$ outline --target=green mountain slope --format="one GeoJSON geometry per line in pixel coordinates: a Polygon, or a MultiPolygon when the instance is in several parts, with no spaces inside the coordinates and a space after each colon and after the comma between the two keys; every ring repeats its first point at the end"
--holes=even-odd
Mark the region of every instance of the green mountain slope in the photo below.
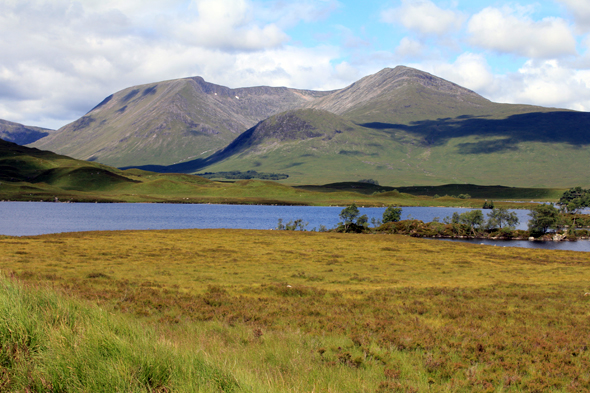
{"type": "MultiPolygon", "coordinates": [[[[480,207],[484,201],[476,199],[466,200],[454,198],[435,199],[427,196],[415,196],[397,192],[379,192],[390,190],[379,187],[372,191],[380,191],[372,196],[365,184],[330,185],[320,188],[309,187],[305,190],[270,181],[246,180],[231,182],[219,182],[188,174],[174,173],[165,174],[134,169],[123,170],[96,163],[77,160],[50,152],[18,145],[0,139],[0,201],[63,201],[96,202],[162,202],[185,203],[214,203],[308,205],[348,205],[354,201],[365,206],[403,205],[408,206],[422,205],[469,206],[480,207]]],[[[311,135],[310,126],[324,124],[326,117],[316,110],[303,110],[304,119],[300,119],[301,135],[290,134],[290,142],[305,139],[331,138],[332,134],[329,128],[322,130],[323,136],[316,128],[311,135]]],[[[507,191],[496,186],[481,190],[477,195],[519,199],[537,199],[558,198],[549,190],[535,190],[517,189],[507,191]]],[[[268,129],[258,127],[253,130],[252,146],[264,149],[267,145],[268,129]]],[[[346,121],[341,121],[340,133],[355,133],[363,130],[346,121]]],[[[287,116],[274,117],[275,125],[280,125],[299,113],[291,113],[291,117],[287,116]]],[[[426,194],[432,194],[431,190],[422,190],[426,194]]],[[[227,154],[231,157],[232,152],[228,149],[227,154]]],[[[420,194],[412,188],[411,193],[420,194]]]]}
{"type": "Polygon", "coordinates": [[[0,139],[22,145],[29,144],[49,135],[53,130],[38,127],[28,126],[0,119],[0,139]]]}
{"type": "Polygon", "coordinates": [[[567,187],[590,184],[584,166],[590,159],[590,151],[584,148],[590,141],[586,128],[590,121],[590,114],[565,111],[516,115],[501,119],[465,117],[406,125],[381,123],[359,125],[329,112],[307,109],[282,113],[260,123],[237,138],[226,148],[205,159],[195,160],[167,167],[147,166],[142,169],[164,172],[200,173],[205,172],[254,171],[289,175],[283,182],[291,184],[317,184],[373,179],[384,185],[402,186],[464,183],[521,187],[567,187]]]}
{"type": "Polygon", "coordinates": [[[61,128],[50,136],[31,145],[81,159],[100,162],[113,166],[156,164],[166,165],[210,155],[215,151],[226,146],[237,136],[260,121],[276,113],[303,106],[308,102],[327,93],[274,87],[257,87],[233,89],[205,82],[201,77],[195,77],[162,82],[128,88],[110,96],[83,117],[61,128]]]}

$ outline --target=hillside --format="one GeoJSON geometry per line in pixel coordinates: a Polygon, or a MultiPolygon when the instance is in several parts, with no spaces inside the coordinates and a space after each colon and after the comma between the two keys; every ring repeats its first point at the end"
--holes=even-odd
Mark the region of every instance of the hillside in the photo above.
{"type": "Polygon", "coordinates": [[[22,145],[29,144],[49,135],[53,130],[42,128],[40,127],[28,126],[0,119],[0,139],[22,145]]]}
{"type": "MultiPolygon", "coordinates": [[[[482,207],[482,199],[434,198],[427,196],[417,196],[396,192],[390,192],[367,195],[366,190],[355,190],[353,185],[338,189],[327,187],[329,192],[323,189],[304,190],[270,181],[244,180],[233,182],[218,182],[194,175],[174,173],[165,174],[134,169],[122,170],[101,164],[77,160],[50,152],[22,146],[0,140],[0,201],[51,201],[74,202],[152,202],[185,203],[261,204],[270,205],[335,205],[344,206],[356,202],[364,206],[382,206],[393,205],[416,206],[463,206],[482,207]]],[[[515,189],[509,194],[493,195],[500,198],[504,195],[516,195],[513,199],[530,198],[528,189],[515,189]]],[[[532,197],[544,199],[553,197],[540,189],[532,197]]],[[[489,195],[496,189],[487,189],[489,195]]]]}
{"type": "Polygon", "coordinates": [[[113,166],[121,166],[154,164],[167,165],[209,155],[224,147],[240,134],[260,121],[276,113],[303,106],[308,102],[327,93],[276,87],[255,87],[234,89],[205,82],[200,76],[131,87],[111,95],[80,119],[61,128],[51,136],[30,145],[85,160],[101,162],[113,166]]]}
{"type": "Polygon", "coordinates": [[[582,147],[590,143],[590,134],[585,130],[590,121],[590,114],[567,111],[540,112],[510,116],[504,119],[486,119],[482,117],[466,117],[436,121],[425,121],[408,126],[377,123],[361,126],[340,116],[323,111],[306,109],[282,113],[260,123],[235,139],[229,146],[205,159],[199,159],[167,167],[147,166],[141,169],[163,172],[183,172],[192,173],[238,171],[253,171],[289,175],[283,182],[291,184],[320,184],[373,179],[384,185],[394,186],[435,185],[462,183],[519,187],[568,187],[590,183],[580,163],[590,161],[590,152],[582,147]]]}

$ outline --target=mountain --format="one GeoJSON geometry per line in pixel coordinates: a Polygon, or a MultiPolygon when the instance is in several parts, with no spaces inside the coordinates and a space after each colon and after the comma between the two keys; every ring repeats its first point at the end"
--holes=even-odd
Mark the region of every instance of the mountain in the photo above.
{"type": "MultiPolygon", "coordinates": [[[[155,126],[156,113],[203,119],[216,126],[209,135],[233,136],[233,141],[225,142],[222,148],[206,150],[199,144],[199,150],[187,140],[179,141],[177,136],[188,123],[180,121],[178,134],[168,130],[167,136],[154,132],[141,140],[131,149],[125,137],[111,144],[112,154],[118,154],[117,165],[163,172],[210,173],[255,171],[277,175],[289,184],[320,184],[373,179],[383,184],[401,186],[461,183],[537,187],[567,187],[590,184],[583,168],[590,158],[587,147],[590,143],[590,113],[523,105],[494,103],[470,90],[422,71],[400,66],[370,75],[343,89],[330,92],[316,92],[277,88],[229,89],[207,83],[196,77],[126,90],[116,94],[91,112],[77,122],[40,141],[58,140],[60,134],[69,135],[69,140],[60,139],[66,148],[70,139],[73,148],[97,146],[109,135],[112,140],[122,137],[121,130],[109,134],[107,124],[118,123],[116,112],[126,103],[129,128],[123,128],[128,135],[134,123],[155,126]],[[193,151],[192,158],[182,160],[168,144],[174,144],[176,150],[193,151]],[[202,103],[194,109],[160,102],[182,102],[202,103]],[[163,111],[167,104],[177,111],[163,111]],[[246,118],[250,112],[249,122],[233,120],[246,118]],[[222,126],[235,125],[223,132],[222,126]],[[149,165],[133,164],[141,160],[149,165]],[[170,163],[173,153],[178,160],[170,163]],[[171,93],[163,94],[166,85],[171,93]],[[149,97],[159,94],[158,101],[149,97]],[[78,134],[69,131],[79,127],[78,134]],[[86,138],[88,146],[79,143],[86,138]]],[[[163,122],[159,127],[171,127],[170,123],[163,122]]]]}
{"type": "Polygon", "coordinates": [[[22,145],[29,144],[49,135],[53,130],[38,127],[28,126],[0,119],[0,139],[22,145]]]}
{"type": "Polygon", "coordinates": [[[341,181],[377,180],[380,184],[400,186],[464,183],[521,187],[567,187],[590,184],[585,167],[590,160],[590,114],[564,111],[546,112],[535,112],[509,116],[504,119],[491,119],[476,117],[419,122],[415,125],[375,124],[364,127],[354,124],[345,130],[340,126],[321,128],[314,124],[304,111],[296,111],[287,116],[295,123],[305,122],[312,125],[302,138],[283,140],[271,136],[280,128],[266,121],[239,137],[225,149],[208,158],[199,168],[187,168],[189,172],[221,172],[234,170],[268,172],[288,175],[287,184],[322,184],[341,181]]]}
{"type": "Polygon", "coordinates": [[[276,113],[303,106],[309,102],[329,93],[276,87],[256,87],[233,89],[206,82],[199,76],[132,87],[111,95],[80,119],[61,128],[50,136],[30,145],[38,148],[50,150],[80,159],[99,162],[114,166],[157,164],[167,165],[209,155],[226,146],[237,136],[260,121],[276,113]]]}
{"type": "Polygon", "coordinates": [[[383,123],[408,124],[418,121],[457,118],[464,116],[482,116],[496,118],[518,113],[524,113],[534,111],[546,111],[546,108],[522,105],[510,105],[494,103],[472,91],[423,71],[403,66],[387,68],[373,75],[368,76],[349,86],[313,101],[308,106],[313,108],[325,110],[342,116],[359,124],[379,122],[383,123]]]}

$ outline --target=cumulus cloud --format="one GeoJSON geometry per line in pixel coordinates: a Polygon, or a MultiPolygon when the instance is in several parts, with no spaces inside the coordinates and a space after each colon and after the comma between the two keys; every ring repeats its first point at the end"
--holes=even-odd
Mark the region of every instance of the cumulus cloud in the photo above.
{"type": "Polygon", "coordinates": [[[470,89],[494,102],[537,105],[548,107],[565,108],[583,111],[590,111],[590,71],[584,70],[572,69],[556,60],[529,60],[517,71],[504,74],[494,74],[484,56],[480,54],[470,53],[463,53],[454,63],[436,62],[428,62],[414,66],[470,89]]]}
{"type": "Polygon", "coordinates": [[[590,73],[585,70],[577,70],[564,67],[558,60],[540,61],[529,60],[517,72],[509,76],[509,83],[516,83],[520,88],[506,92],[505,101],[527,103],[544,106],[567,108],[585,111],[590,111],[590,73]]]}
{"type": "Polygon", "coordinates": [[[483,55],[466,52],[460,55],[454,63],[434,63],[429,67],[433,73],[457,84],[477,92],[487,98],[495,93],[497,88],[495,78],[487,61],[483,55]]]}
{"type": "Polygon", "coordinates": [[[258,9],[256,14],[264,20],[274,20],[281,28],[286,28],[294,26],[300,22],[314,22],[321,21],[329,17],[335,11],[343,7],[337,0],[299,0],[297,1],[276,1],[272,3],[271,7],[258,9]]]}
{"type": "Polygon", "coordinates": [[[257,50],[279,46],[287,40],[287,36],[277,25],[272,23],[261,26],[255,23],[252,6],[245,0],[200,0],[194,2],[194,13],[190,13],[180,21],[173,20],[168,27],[170,34],[178,42],[224,50],[257,50]]]}
{"type": "Polygon", "coordinates": [[[464,15],[459,12],[447,9],[442,9],[429,0],[402,0],[402,5],[396,8],[388,9],[382,12],[381,17],[384,22],[396,24],[400,23],[408,29],[416,32],[422,35],[442,35],[460,29],[465,19],[464,15]]]}
{"type": "Polygon", "coordinates": [[[237,87],[252,85],[284,85],[296,87],[332,88],[333,74],[337,74],[333,60],[341,55],[336,48],[298,48],[287,45],[289,38],[282,28],[303,21],[319,20],[339,5],[333,0],[307,0],[295,4],[275,2],[262,6],[247,0],[88,0],[83,2],[30,0],[26,2],[7,0],[0,3],[0,52],[2,56],[0,67],[0,118],[27,124],[57,128],[79,117],[111,93],[133,85],[189,76],[199,75],[212,82],[237,87]]]}
{"type": "Polygon", "coordinates": [[[508,7],[500,9],[498,8],[488,7],[472,17],[467,25],[471,43],[480,47],[502,53],[507,53],[537,59],[549,59],[576,54],[576,40],[570,28],[565,20],[558,18],[545,18],[540,21],[535,21],[526,15],[508,7]]]}

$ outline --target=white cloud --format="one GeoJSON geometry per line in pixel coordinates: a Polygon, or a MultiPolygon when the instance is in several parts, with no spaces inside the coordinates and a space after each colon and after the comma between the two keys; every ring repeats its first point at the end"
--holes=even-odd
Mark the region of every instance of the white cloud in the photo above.
{"type": "Polygon", "coordinates": [[[484,56],[480,54],[464,53],[458,57],[454,63],[442,63],[434,64],[429,67],[434,74],[443,78],[451,81],[459,85],[470,89],[482,95],[487,98],[492,95],[497,88],[494,76],[484,56]]]}
{"type": "Polygon", "coordinates": [[[278,2],[261,6],[248,0],[198,0],[190,2],[179,0],[87,0],[83,2],[30,0],[26,2],[5,0],[0,3],[0,118],[27,124],[57,128],[79,117],[108,95],[129,86],[169,79],[199,75],[211,82],[236,87],[265,84],[307,88],[331,88],[345,69],[336,71],[332,62],[341,55],[338,49],[327,47],[305,49],[285,45],[288,37],[280,26],[297,23],[302,20],[316,20],[323,17],[339,4],[334,1],[310,0],[292,5],[278,2]]]}
{"type": "Polygon", "coordinates": [[[442,35],[460,29],[465,19],[463,14],[456,11],[440,8],[430,0],[402,0],[402,5],[396,8],[388,9],[382,12],[381,17],[384,22],[395,24],[400,23],[408,29],[417,32],[422,35],[442,35]]]}
{"type": "Polygon", "coordinates": [[[315,22],[323,20],[327,18],[335,11],[343,7],[337,0],[309,0],[287,1],[278,0],[271,3],[271,7],[267,8],[258,8],[256,12],[257,16],[264,20],[275,20],[277,24],[283,28],[288,28],[297,25],[300,21],[307,22],[315,22]]]}
{"type": "Polygon", "coordinates": [[[468,31],[471,35],[470,39],[471,43],[480,47],[502,53],[508,53],[529,58],[542,59],[558,58],[564,56],[576,54],[576,41],[566,21],[559,18],[545,18],[540,21],[534,21],[529,17],[510,8],[501,9],[488,7],[472,17],[468,24],[468,31]]]}
{"type": "Polygon", "coordinates": [[[428,48],[420,42],[404,36],[400,42],[399,46],[396,48],[395,53],[402,58],[419,58],[424,56],[424,53],[428,48]]]}
{"type": "Polygon", "coordinates": [[[529,60],[517,71],[502,75],[493,73],[485,58],[481,54],[463,53],[454,63],[436,62],[430,62],[414,65],[414,67],[421,69],[470,89],[486,98],[495,102],[536,105],[548,107],[564,108],[590,112],[590,71],[569,68],[556,60],[529,60]]]}
{"type": "Polygon", "coordinates": [[[511,90],[506,89],[506,102],[512,102],[527,103],[544,106],[567,108],[586,111],[590,111],[590,73],[584,70],[568,69],[555,60],[537,62],[530,60],[514,74],[509,75],[510,79],[507,83],[516,84],[511,90]]]}
{"type": "Polygon", "coordinates": [[[275,24],[271,23],[260,27],[254,19],[252,5],[245,0],[197,0],[194,5],[195,14],[190,13],[180,22],[174,21],[167,26],[171,35],[176,40],[187,44],[224,50],[258,50],[280,46],[289,37],[275,24]]]}
{"type": "Polygon", "coordinates": [[[578,24],[582,29],[587,31],[590,27],[590,2],[587,0],[558,0],[562,3],[569,9],[572,15],[578,24]]]}

